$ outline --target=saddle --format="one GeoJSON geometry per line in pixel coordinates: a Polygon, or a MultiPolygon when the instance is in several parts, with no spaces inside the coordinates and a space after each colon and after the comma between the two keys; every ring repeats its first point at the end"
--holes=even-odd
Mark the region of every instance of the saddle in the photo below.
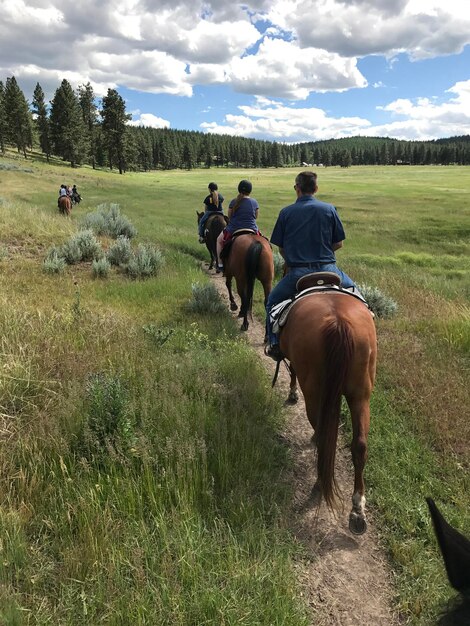
{"type": "Polygon", "coordinates": [[[294,297],[283,301],[273,306],[269,313],[274,333],[278,334],[286,322],[290,311],[297,301],[305,297],[313,295],[317,293],[333,292],[345,294],[359,300],[369,308],[368,304],[360,294],[354,292],[354,287],[350,288],[344,288],[340,286],[340,279],[338,275],[333,272],[314,272],[305,275],[298,280],[296,284],[297,293],[294,297]]]}
{"type": "Polygon", "coordinates": [[[222,261],[227,260],[229,256],[232,245],[235,240],[238,236],[248,234],[253,235],[257,235],[257,232],[251,229],[245,229],[237,229],[232,235],[232,236],[224,245],[220,255],[222,261]]]}

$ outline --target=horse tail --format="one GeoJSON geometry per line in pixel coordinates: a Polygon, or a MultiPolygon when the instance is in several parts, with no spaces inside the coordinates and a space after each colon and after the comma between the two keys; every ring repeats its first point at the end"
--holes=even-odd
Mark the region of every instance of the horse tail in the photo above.
{"type": "Polygon", "coordinates": [[[325,362],[323,386],[321,393],[321,404],[319,414],[319,419],[315,432],[317,444],[317,466],[318,480],[322,494],[328,506],[333,509],[339,490],[334,476],[336,449],[340,416],[342,392],[353,354],[353,339],[350,326],[345,320],[335,319],[328,323],[324,330],[323,336],[325,355],[325,362]]]}
{"type": "Polygon", "coordinates": [[[249,312],[251,308],[254,290],[254,286],[260,258],[262,250],[262,244],[258,241],[254,241],[250,246],[247,252],[245,264],[246,274],[246,284],[244,292],[244,297],[242,298],[241,309],[247,313],[249,312]]]}

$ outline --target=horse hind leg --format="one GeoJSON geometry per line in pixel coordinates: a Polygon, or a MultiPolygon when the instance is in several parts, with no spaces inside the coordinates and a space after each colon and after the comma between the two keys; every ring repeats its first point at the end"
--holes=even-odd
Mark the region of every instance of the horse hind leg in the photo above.
{"type": "Polygon", "coordinates": [[[226,286],[228,293],[230,305],[230,311],[234,311],[238,309],[238,307],[235,301],[232,290],[232,278],[227,276],[226,281],[226,286]]]}
{"type": "Polygon", "coordinates": [[[353,534],[360,535],[366,532],[367,528],[367,524],[365,514],[365,506],[366,502],[365,493],[365,486],[363,476],[364,469],[367,458],[367,439],[370,421],[370,408],[368,399],[364,399],[356,402],[348,402],[350,408],[353,427],[353,437],[351,446],[352,458],[354,466],[354,489],[352,499],[352,509],[349,518],[349,529],[353,534]]]}

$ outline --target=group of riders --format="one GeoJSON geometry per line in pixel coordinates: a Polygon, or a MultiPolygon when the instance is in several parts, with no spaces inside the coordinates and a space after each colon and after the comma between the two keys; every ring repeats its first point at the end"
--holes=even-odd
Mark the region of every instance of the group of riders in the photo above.
{"type": "Polygon", "coordinates": [[[59,190],[58,205],[60,209],[60,203],[59,205],[60,198],[65,196],[70,198],[72,204],[79,204],[82,198],[77,189],[76,183],[72,186],[68,186],[62,183],[59,190]]]}
{"type": "MultiPolygon", "coordinates": [[[[302,171],[295,179],[294,189],[296,196],[295,202],[282,209],[279,214],[269,241],[278,247],[285,264],[285,274],[271,292],[266,303],[267,319],[267,328],[269,343],[265,353],[278,362],[282,357],[277,334],[273,332],[269,313],[275,305],[294,296],[298,280],[304,275],[314,272],[333,272],[339,276],[342,287],[352,291],[361,297],[356,286],[349,276],[337,267],[335,253],[343,244],[345,237],[344,229],[336,209],[333,205],[317,200],[314,196],[318,189],[316,172],[302,171]]],[[[248,229],[257,234],[261,234],[257,225],[259,206],[257,200],[251,197],[252,185],[249,180],[241,180],[238,186],[238,195],[229,204],[227,215],[228,223],[217,239],[217,272],[223,271],[223,265],[220,254],[224,246],[233,236],[236,231],[248,229]]],[[[223,214],[223,196],[219,193],[217,183],[211,182],[208,187],[210,193],[204,200],[205,212],[199,222],[199,242],[205,243],[205,223],[214,212],[223,214]]]]}

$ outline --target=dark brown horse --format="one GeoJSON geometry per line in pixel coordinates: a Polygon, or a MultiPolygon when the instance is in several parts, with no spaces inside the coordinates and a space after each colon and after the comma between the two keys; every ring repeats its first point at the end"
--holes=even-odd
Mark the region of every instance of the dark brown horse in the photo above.
{"type": "Polygon", "coordinates": [[[67,215],[70,215],[71,210],[72,206],[70,197],[68,196],[61,196],[58,200],[58,205],[60,213],[67,215]]]}
{"type": "Polygon", "coordinates": [[[453,588],[460,592],[460,596],[453,600],[438,622],[439,626],[468,626],[470,622],[470,541],[462,534],[448,523],[432,499],[427,497],[427,500],[440,550],[443,557],[448,579],[453,588]]]}
{"type": "Polygon", "coordinates": [[[241,300],[240,311],[238,317],[243,318],[241,329],[245,331],[249,328],[248,318],[252,312],[252,303],[255,280],[257,279],[262,283],[264,291],[264,301],[265,305],[272,288],[272,284],[274,276],[274,265],[271,245],[265,237],[252,233],[235,235],[232,241],[227,255],[225,249],[222,255],[224,259],[224,272],[230,303],[230,308],[233,312],[238,308],[232,292],[232,279],[235,278],[238,294],[241,300]]]}
{"type": "Polygon", "coordinates": [[[365,516],[365,491],[363,472],[367,456],[367,441],[370,419],[370,398],[375,379],[377,347],[375,326],[372,315],[364,303],[353,296],[339,292],[330,291],[310,295],[298,300],[292,309],[280,335],[280,349],[292,365],[290,399],[295,398],[297,377],[304,396],[308,419],[314,430],[313,440],[317,448],[317,479],[312,491],[314,497],[322,496],[330,508],[334,507],[338,490],[334,476],[336,448],[342,395],[346,398],[351,414],[353,435],[351,448],[354,467],[354,489],[352,499],[353,504],[349,519],[349,529],[355,534],[363,534],[367,527],[365,516]]]}
{"type": "MultiPolygon", "coordinates": [[[[217,263],[217,258],[216,247],[217,237],[227,224],[227,218],[222,213],[214,212],[212,216],[211,214],[204,225],[204,237],[205,243],[210,255],[210,262],[209,269],[212,269],[217,263]]],[[[198,220],[198,224],[205,213],[196,211],[198,220]]]]}

